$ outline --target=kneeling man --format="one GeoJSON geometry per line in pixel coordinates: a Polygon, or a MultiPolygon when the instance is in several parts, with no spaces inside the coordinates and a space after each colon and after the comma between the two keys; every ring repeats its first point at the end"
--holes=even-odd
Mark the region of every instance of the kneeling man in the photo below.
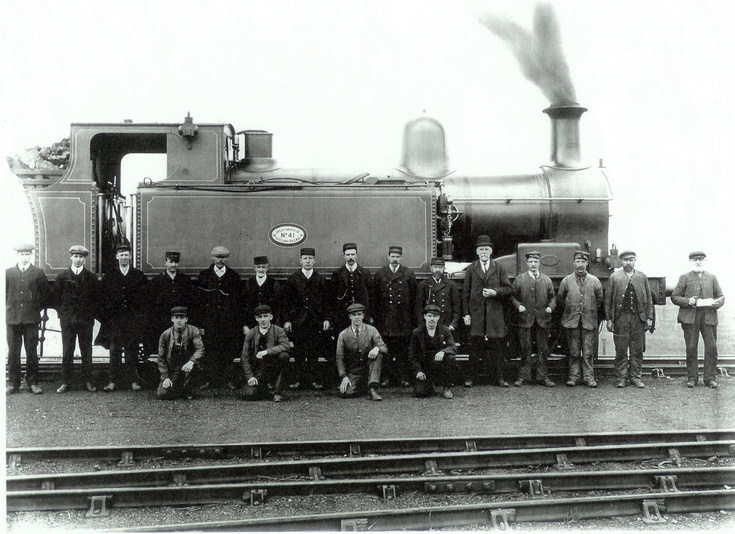
{"type": "Polygon", "coordinates": [[[162,333],[159,340],[158,359],[158,365],[161,380],[157,392],[158,399],[173,399],[183,397],[194,398],[190,387],[195,364],[201,360],[204,354],[204,348],[199,329],[188,324],[188,308],[179,306],[171,309],[171,319],[174,325],[162,333]]]}
{"type": "Polygon", "coordinates": [[[382,367],[383,356],[388,353],[387,347],[376,328],[364,323],[365,308],[362,304],[356,303],[349,306],[347,310],[351,325],[340,333],[337,342],[336,359],[340,381],[339,389],[343,397],[347,398],[364,393],[367,385],[368,394],[371,400],[381,402],[382,398],[378,392],[382,367]]]}
{"type": "Polygon", "coordinates": [[[425,325],[413,330],[409,350],[409,361],[413,368],[415,376],[414,389],[414,397],[427,397],[433,394],[435,383],[443,388],[443,397],[447,399],[453,399],[451,388],[454,382],[456,346],[451,331],[448,327],[438,324],[441,316],[441,310],[436,304],[427,304],[423,310],[425,325]]]}
{"type": "Polygon", "coordinates": [[[283,377],[283,372],[289,361],[289,342],[288,337],[284,329],[272,323],[274,313],[269,305],[258,305],[253,312],[258,326],[250,329],[246,335],[241,356],[241,362],[246,382],[241,391],[241,397],[245,400],[263,400],[271,397],[274,402],[282,401],[283,377]],[[273,393],[270,393],[269,387],[272,387],[273,393]]]}

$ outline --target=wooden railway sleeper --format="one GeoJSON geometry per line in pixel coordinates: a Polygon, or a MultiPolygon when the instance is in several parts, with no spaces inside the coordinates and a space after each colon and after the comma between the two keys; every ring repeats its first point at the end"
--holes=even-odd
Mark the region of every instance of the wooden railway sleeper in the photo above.
{"type": "Polygon", "coordinates": [[[92,496],[88,498],[90,502],[90,509],[85,513],[85,518],[109,517],[110,513],[110,509],[112,506],[112,495],[99,495],[95,496],[92,496]]]}
{"type": "Polygon", "coordinates": [[[678,479],[677,475],[670,475],[666,476],[654,476],[654,479],[658,487],[661,492],[678,492],[680,491],[676,485],[678,479]]]}
{"type": "Polygon", "coordinates": [[[666,511],[665,502],[662,500],[643,500],[642,503],[643,522],[650,524],[658,524],[665,523],[664,519],[661,515],[661,511],[666,511]]]}
{"type": "Polygon", "coordinates": [[[123,451],[121,454],[121,461],[117,463],[117,466],[123,468],[130,468],[135,467],[134,455],[132,451],[123,451]]]}
{"type": "Polygon", "coordinates": [[[490,511],[490,520],[492,528],[496,530],[510,530],[509,521],[514,521],[516,517],[516,509],[498,509],[490,511]]]}
{"type": "Polygon", "coordinates": [[[519,489],[528,493],[530,497],[534,498],[537,497],[543,497],[544,493],[544,489],[542,481],[539,479],[530,479],[526,480],[522,480],[518,482],[519,485],[519,489]]]}

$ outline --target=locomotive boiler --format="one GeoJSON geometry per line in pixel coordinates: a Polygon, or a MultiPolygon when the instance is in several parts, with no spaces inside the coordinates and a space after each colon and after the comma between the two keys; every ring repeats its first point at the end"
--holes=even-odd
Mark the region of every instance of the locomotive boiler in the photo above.
{"type": "MultiPolygon", "coordinates": [[[[259,130],[236,131],[231,124],[198,124],[188,115],[182,124],[71,124],[71,163],[61,175],[42,170],[21,175],[32,210],[36,232],[37,262],[52,279],[68,266],[68,246],[83,243],[91,252],[87,266],[100,275],[115,266],[114,249],[122,240],[131,242],[135,266],[152,275],[162,271],[165,250],[182,252],[181,269],[193,275],[209,266],[211,248],[222,244],[232,251],[229,266],[244,276],[253,272],[252,257],[268,255],[274,276],[284,277],[299,268],[298,251],[303,245],[317,249],[317,267],[328,272],[342,264],[342,242],[358,242],[362,266],[373,270],[385,265],[388,245],[396,244],[404,247],[404,264],[415,270],[419,278],[428,276],[431,256],[442,255],[453,277],[462,278],[462,267],[474,258],[474,239],[482,233],[494,240],[494,257],[505,266],[511,278],[524,269],[526,251],[534,249],[541,251],[541,270],[557,282],[573,270],[573,251],[582,249],[591,253],[590,271],[604,282],[617,264],[617,252],[608,243],[610,188],[604,170],[580,164],[579,120],[586,109],[575,103],[562,103],[543,110],[551,120],[551,159],[534,173],[507,176],[465,175],[449,168],[442,124],[425,116],[410,122],[405,126],[402,162],[386,176],[358,170],[285,169],[273,158],[271,133],[259,130]],[[128,153],[163,153],[166,158],[166,178],[160,181],[144,180],[128,201],[120,191],[121,161],[128,153]]],[[[665,301],[665,279],[650,280],[659,303],[665,301]]]]}

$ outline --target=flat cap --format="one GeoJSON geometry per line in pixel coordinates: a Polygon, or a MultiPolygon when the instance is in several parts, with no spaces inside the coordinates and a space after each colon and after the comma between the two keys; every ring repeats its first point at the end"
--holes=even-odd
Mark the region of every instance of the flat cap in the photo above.
{"type": "Polygon", "coordinates": [[[389,246],[388,250],[388,254],[395,253],[397,253],[401,255],[403,254],[403,248],[400,246],[389,246]]]}
{"type": "Polygon", "coordinates": [[[267,264],[269,263],[268,258],[267,256],[256,256],[253,261],[255,266],[256,265],[262,265],[267,264]]]}
{"type": "Polygon", "coordinates": [[[423,310],[423,314],[432,313],[439,315],[441,315],[441,308],[435,304],[428,304],[424,306],[423,310]]]}
{"type": "Polygon", "coordinates": [[[70,247],[69,252],[70,255],[77,254],[85,256],[89,256],[89,250],[85,247],[82,245],[74,245],[70,247]]]}
{"type": "Polygon", "coordinates": [[[312,256],[316,256],[315,249],[310,247],[305,247],[307,248],[302,248],[300,251],[300,256],[308,255],[312,256]]]}
{"type": "Polygon", "coordinates": [[[358,303],[354,303],[348,307],[346,311],[349,314],[362,311],[363,313],[365,310],[365,306],[362,304],[358,303]]]}
{"type": "Polygon", "coordinates": [[[475,243],[475,247],[486,246],[492,247],[493,245],[488,235],[479,235],[477,238],[475,243]]]}
{"type": "Polygon", "coordinates": [[[226,247],[222,246],[217,246],[213,248],[211,252],[211,256],[218,257],[228,257],[230,256],[230,252],[226,247]]]}
{"type": "Polygon", "coordinates": [[[272,314],[272,308],[268,305],[263,304],[265,305],[260,305],[255,308],[254,311],[254,315],[257,316],[261,314],[272,314]]]}
{"type": "Polygon", "coordinates": [[[574,259],[576,259],[581,258],[586,260],[589,261],[590,257],[589,253],[583,250],[578,250],[574,252],[574,259]]]}
{"type": "Polygon", "coordinates": [[[121,243],[123,244],[118,245],[116,249],[116,252],[122,252],[126,251],[130,252],[131,251],[131,247],[130,245],[126,243],[121,243]]]}
{"type": "Polygon", "coordinates": [[[702,259],[706,258],[706,254],[702,251],[694,251],[689,254],[689,259],[702,259]]]}
{"type": "Polygon", "coordinates": [[[443,258],[436,257],[431,259],[430,265],[439,265],[443,266],[445,265],[445,261],[444,258],[443,258]]]}
{"type": "Polygon", "coordinates": [[[524,254],[527,259],[532,258],[540,259],[540,255],[541,255],[539,251],[530,251],[524,254]]]}
{"type": "Polygon", "coordinates": [[[353,242],[347,242],[349,243],[344,243],[342,248],[343,252],[344,252],[351,249],[357,250],[357,244],[353,242]]]}
{"type": "Polygon", "coordinates": [[[14,250],[18,252],[32,252],[35,248],[35,246],[31,244],[27,243],[20,243],[14,247],[14,250]]]}
{"type": "Polygon", "coordinates": [[[183,306],[176,306],[171,309],[171,316],[188,316],[188,308],[183,306]]]}
{"type": "Polygon", "coordinates": [[[630,256],[635,257],[637,256],[635,252],[631,250],[625,250],[619,254],[619,258],[622,259],[623,259],[630,256]]]}
{"type": "Polygon", "coordinates": [[[170,261],[179,262],[181,256],[180,252],[174,251],[167,251],[165,254],[165,258],[170,261]]]}

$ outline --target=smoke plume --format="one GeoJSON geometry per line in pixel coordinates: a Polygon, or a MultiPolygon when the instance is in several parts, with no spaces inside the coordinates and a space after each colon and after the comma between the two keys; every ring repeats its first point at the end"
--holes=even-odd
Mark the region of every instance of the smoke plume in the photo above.
{"type": "Polygon", "coordinates": [[[510,19],[489,14],[482,15],[480,22],[492,32],[507,43],[518,60],[525,77],[537,85],[552,104],[576,101],[576,94],[562,49],[559,26],[553,7],[549,4],[537,4],[534,14],[533,32],[529,31],[510,19]]]}

